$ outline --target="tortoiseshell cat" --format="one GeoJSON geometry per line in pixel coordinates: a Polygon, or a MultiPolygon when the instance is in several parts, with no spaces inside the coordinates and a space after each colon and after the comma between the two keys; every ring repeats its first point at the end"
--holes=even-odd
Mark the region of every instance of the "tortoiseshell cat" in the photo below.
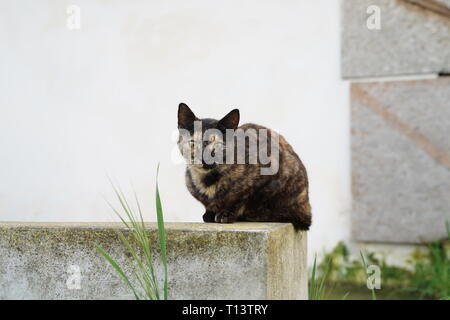
{"type": "Polygon", "coordinates": [[[178,144],[179,148],[187,162],[186,177],[187,188],[193,196],[205,206],[206,211],[203,216],[204,222],[230,223],[237,221],[268,222],[292,222],[296,230],[308,230],[311,224],[311,210],[308,194],[308,180],[305,168],[298,156],[282,136],[271,130],[255,124],[244,124],[238,128],[239,118],[239,110],[235,109],[230,112],[221,120],[207,119],[198,119],[186,104],[180,103],[178,111],[178,126],[180,133],[178,144]],[[248,134],[244,141],[245,148],[240,149],[245,152],[245,163],[236,161],[227,163],[227,156],[239,158],[239,146],[236,142],[237,138],[226,136],[230,130],[241,129],[248,134]],[[256,147],[262,148],[265,142],[267,151],[271,171],[264,173],[268,166],[267,160],[263,163],[260,152],[256,163],[249,161],[251,154],[256,149],[251,148],[251,138],[261,139],[256,147]],[[215,161],[206,161],[203,157],[195,163],[195,150],[208,150],[215,161]],[[267,132],[266,137],[258,132],[267,132]],[[217,156],[221,151],[224,156],[217,156]]]}

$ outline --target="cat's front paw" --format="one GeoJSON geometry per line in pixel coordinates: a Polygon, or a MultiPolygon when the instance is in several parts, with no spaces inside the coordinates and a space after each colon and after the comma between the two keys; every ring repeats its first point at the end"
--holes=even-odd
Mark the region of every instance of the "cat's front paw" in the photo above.
{"type": "Polygon", "coordinates": [[[207,210],[204,214],[203,217],[203,221],[206,222],[215,222],[215,216],[216,216],[214,212],[210,211],[207,210]]]}
{"type": "Polygon", "coordinates": [[[223,210],[221,211],[215,215],[215,222],[220,223],[231,223],[235,221],[235,218],[233,213],[229,211],[225,210],[223,210]]]}

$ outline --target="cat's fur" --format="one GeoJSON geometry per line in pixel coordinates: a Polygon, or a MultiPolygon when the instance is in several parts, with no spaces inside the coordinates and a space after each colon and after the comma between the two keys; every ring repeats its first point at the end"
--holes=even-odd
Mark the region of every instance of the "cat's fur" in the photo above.
{"type": "MultiPolygon", "coordinates": [[[[268,130],[268,142],[270,146],[270,135],[277,135],[279,142],[279,157],[271,157],[271,161],[278,161],[278,171],[273,175],[262,175],[260,169],[264,166],[259,163],[255,164],[201,164],[187,164],[186,175],[186,185],[191,194],[204,205],[206,210],[203,216],[204,222],[230,223],[237,221],[270,222],[291,222],[297,230],[308,230],[311,224],[311,210],[308,194],[308,180],[306,170],[298,156],[282,136],[271,130],[258,125],[249,123],[239,127],[244,130],[251,128],[268,130]]],[[[238,128],[239,119],[239,112],[236,108],[220,120],[208,119],[198,119],[186,104],[180,103],[178,111],[178,128],[189,130],[190,134],[194,135],[193,124],[194,120],[201,121],[203,131],[213,128],[221,130],[238,128]]],[[[193,142],[184,141],[181,135],[178,144],[180,149],[194,147],[193,142]]],[[[203,147],[217,143],[208,141],[203,142],[203,147]]],[[[219,142],[222,146],[226,145],[226,138],[219,142]]],[[[246,143],[246,153],[248,157],[248,147],[246,143]]]]}

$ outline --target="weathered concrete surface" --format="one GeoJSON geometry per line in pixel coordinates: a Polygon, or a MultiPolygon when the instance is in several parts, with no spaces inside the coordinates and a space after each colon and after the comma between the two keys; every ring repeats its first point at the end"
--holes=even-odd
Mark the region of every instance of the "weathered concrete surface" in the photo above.
{"type": "Polygon", "coordinates": [[[353,209],[352,222],[353,235],[356,240],[366,241],[404,243],[414,243],[446,237],[445,222],[450,219],[450,77],[428,80],[414,81],[363,83],[354,83],[351,88],[352,164],[353,209]]]}
{"type": "MultiPolygon", "coordinates": [[[[174,299],[307,299],[306,232],[295,232],[291,224],[275,223],[239,223],[226,225],[220,224],[188,223],[166,223],[169,267],[169,298],[174,299]]],[[[121,224],[93,223],[0,223],[0,299],[108,299],[131,298],[130,293],[120,280],[113,269],[95,249],[94,243],[99,244],[123,265],[126,259],[126,250],[118,238],[117,231],[124,230],[121,224]],[[72,266],[79,267],[81,278],[80,289],[68,289],[67,282],[74,270],[72,266]]],[[[156,249],[157,243],[157,233],[154,224],[149,224],[149,234],[156,249]]],[[[157,271],[161,276],[161,265],[157,271]]]]}
{"type": "MultiPolygon", "coordinates": [[[[450,17],[404,0],[342,0],[342,39],[341,44],[342,58],[342,77],[347,78],[352,78],[386,76],[394,76],[435,73],[442,72],[446,73],[450,72],[450,17]],[[371,4],[380,7],[381,30],[368,30],[367,25],[367,20],[369,16],[366,11],[371,4]]],[[[442,8],[446,7],[448,1],[439,1],[442,8]]]]}
{"type": "Polygon", "coordinates": [[[450,17],[450,0],[403,0],[410,3],[420,6],[425,9],[430,10],[437,13],[447,17],[450,17]]]}

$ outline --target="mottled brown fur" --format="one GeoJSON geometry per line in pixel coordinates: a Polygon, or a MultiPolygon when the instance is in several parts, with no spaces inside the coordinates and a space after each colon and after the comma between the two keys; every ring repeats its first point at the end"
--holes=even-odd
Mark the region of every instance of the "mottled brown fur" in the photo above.
{"type": "MultiPolygon", "coordinates": [[[[191,194],[205,206],[206,211],[203,216],[204,222],[230,223],[237,221],[270,222],[291,222],[297,230],[308,230],[311,224],[311,210],[308,194],[308,180],[306,170],[298,156],[282,136],[271,130],[258,125],[249,123],[238,127],[244,130],[251,129],[267,129],[269,134],[267,139],[270,147],[270,135],[278,135],[279,143],[279,157],[270,156],[271,161],[279,161],[278,171],[273,175],[262,175],[260,169],[271,165],[253,164],[218,164],[211,165],[199,164],[187,164],[186,181],[187,187],[191,194]]],[[[212,119],[197,119],[189,108],[185,104],[180,104],[178,114],[178,128],[191,130],[191,122],[195,120],[202,121],[204,131],[209,128],[218,128],[222,131],[224,126],[229,129],[236,129],[239,121],[239,112],[235,109],[219,121],[212,119]]],[[[179,145],[181,150],[184,143],[180,137],[179,145]]],[[[248,143],[246,143],[246,153],[248,156],[248,143]]],[[[226,147],[226,141],[221,141],[226,147]]]]}

